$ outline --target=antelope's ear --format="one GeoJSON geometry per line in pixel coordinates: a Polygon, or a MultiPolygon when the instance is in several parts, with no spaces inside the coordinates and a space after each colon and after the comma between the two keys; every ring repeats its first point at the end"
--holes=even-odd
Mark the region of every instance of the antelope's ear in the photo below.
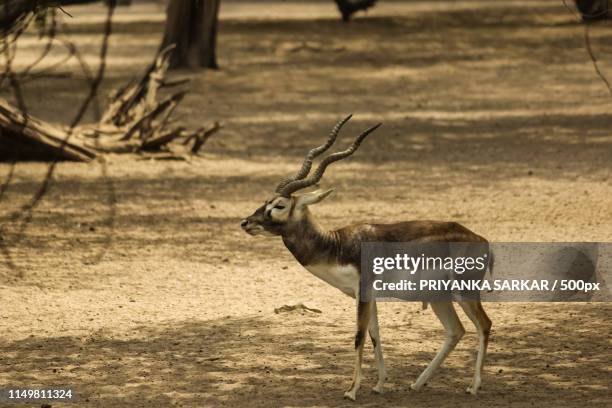
{"type": "Polygon", "coordinates": [[[300,195],[296,197],[296,207],[300,208],[301,207],[307,206],[312,204],[316,204],[320,202],[330,195],[334,190],[330,189],[325,191],[321,190],[318,190],[300,195]]]}

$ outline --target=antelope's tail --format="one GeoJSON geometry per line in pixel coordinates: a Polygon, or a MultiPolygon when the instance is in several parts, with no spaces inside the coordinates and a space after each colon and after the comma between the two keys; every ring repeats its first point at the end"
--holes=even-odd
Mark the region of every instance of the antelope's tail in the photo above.
{"type": "MultiPolygon", "coordinates": [[[[488,270],[492,280],[494,270],[495,258],[493,251],[489,248],[489,255],[488,270]]],[[[487,291],[488,292],[493,292],[493,288],[492,288],[487,291]]]]}
{"type": "Polygon", "coordinates": [[[491,276],[493,276],[494,267],[495,261],[495,257],[493,252],[490,248],[489,250],[489,256],[488,269],[491,276]]]}

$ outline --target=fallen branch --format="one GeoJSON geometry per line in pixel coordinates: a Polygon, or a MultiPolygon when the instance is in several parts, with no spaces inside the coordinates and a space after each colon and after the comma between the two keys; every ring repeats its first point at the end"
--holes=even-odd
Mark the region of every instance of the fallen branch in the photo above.
{"type": "MultiPolygon", "coordinates": [[[[83,161],[89,161],[104,153],[129,153],[164,152],[169,155],[174,154],[170,144],[179,139],[185,139],[194,142],[189,151],[196,155],[209,138],[222,127],[217,122],[209,129],[202,128],[195,132],[188,133],[184,127],[171,127],[171,116],[186,94],[186,91],[178,91],[159,102],[158,97],[160,87],[183,85],[185,80],[166,82],[165,77],[173,47],[170,47],[160,53],[153,64],[149,67],[141,80],[129,83],[112,94],[109,105],[98,123],[84,125],[73,128],[64,128],[27,115],[0,97],[0,146],[7,147],[0,150],[3,159],[14,158],[5,156],[18,156],[32,154],[37,160],[44,157],[83,161]]],[[[177,155],[186,153],[183,148],[177,155]]]]}
{"type": "Polygon", "coordinates": [[[191,149],[191,153],[197,154],[209,138],[214,134],[221,129],[222,125],[217,122],[215,122],[211,128],[207,130],[204,130],[201,134],[195,135],[195,141],[191,149]]]}

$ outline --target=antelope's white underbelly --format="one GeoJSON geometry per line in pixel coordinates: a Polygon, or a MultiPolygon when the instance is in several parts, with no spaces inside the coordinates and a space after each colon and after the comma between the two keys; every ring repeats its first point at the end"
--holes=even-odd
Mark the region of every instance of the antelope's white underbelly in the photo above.
{"type": "Polygon", "coordinates": [[[346,294],[355,298],[359,290],[360,281],[359,280],[359,274],[356,268],[351,265],[327,264],[306,265],[306,269],[314,275],[346,294]]]}

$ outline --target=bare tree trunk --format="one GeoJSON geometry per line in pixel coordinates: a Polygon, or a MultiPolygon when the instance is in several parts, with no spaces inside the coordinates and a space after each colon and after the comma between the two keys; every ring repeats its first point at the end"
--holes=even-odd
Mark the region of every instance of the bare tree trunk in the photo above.
{"type": "Polygon", "coordinates": [[[377,0],[335,0],[338,8],[342,15],[342,19],[344,22],[348,22],[354,13],[358,12],[356,11],[366,10],[376,4],[377,0]]]}
{"type": "Polygon", "coordinates": [[[604,20],[610,17],[610,13],[611,9],[610,0],[575,0],[576,7],[581,14],[583,21],[587,22],[600,20],[604,20]]]}
{"type": "Polygon", "coordinates": [[[160,49],[162,50],[174,44],[176,48],[171,60],[170,68],[206,68],[217,69],[216,50],[216,45],[220,0],[173,0],[168,4],[165,34],[160,49]]]}

